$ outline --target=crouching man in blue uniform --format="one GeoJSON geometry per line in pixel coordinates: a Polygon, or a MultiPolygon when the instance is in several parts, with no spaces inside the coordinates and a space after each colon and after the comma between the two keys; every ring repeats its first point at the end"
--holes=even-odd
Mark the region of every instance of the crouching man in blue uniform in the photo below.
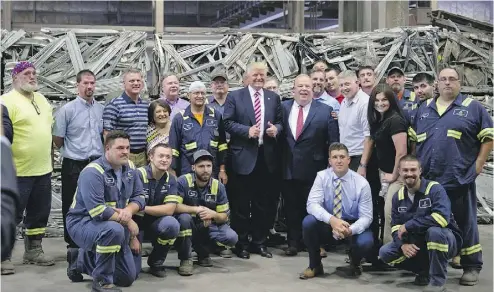
{"type": "Polygon", "coordinates": [[[401,158],[399,166],[400,176],[406,184],[393,196],[392,207],[392,229],[393,241],[380,248],[380,258],[385,262],[391,265],[397,265],[402,268],[416,273],[415,285],[429,286],[423,291],[433,292],[446,291],[444,285],[446,281],[448,260],[457,255],[459,249],[462,245],[461,233],[453,218],[451,211],[451,204],[445,190],[439,183],[421,178],[421,167],[417,157],[410,155],[401,158]]]}
{"type": "Polygon", "coordinates": [[[193,245],[198,257],[198,261],[199,265],[207,267],[213,266],[208,250],[211,240],[220,246],[227,248],[234,247],[238,240],[238,235],[230,227],[227,223],[230,211],[227,197],[225,187],[218,179],[212,178],[213,164],[214,157],[206,150],[199,150],[194,153],[193,158],[194,164],[192,167],[193,173],[185,174],[178,178],[178,193],[183,200],[177,205],[175,212],[180,226],[180,232],[177,241],[177,248],[180,261],[179,274],[183,276],[188,276],[193,274],[193,263],[191,257],[191,249],[193,245]]]}
{"type": "Polygon", "coordinates": [[[374,241],[372,232],[369,228],[373,217],[373,209],[370,185],[364,177],[349,169],[350,159],[347,147],[341,143],[333,143],[329,148],[329,162],[332,167],[318,172],[307,201],[307,215],[304,219],[302,225],[304,242],[309,252],[309,266],[300,275],[300,279],[307,279],[324,274],[320,252],[320,246],[332,240],[346,240],[350,245],[350,267],[347,271],[352,277],[360,276],[362,272],[361,261],[363,257],[368,256],[373,247],[374,241]]]}
{"type": "Polygon", "coordinates": [[[115,292],[122,290],[114,285],[126,287],[132,284],[140,271],[136,267],[133,254],[139,252],[140,244],[137,238],[139,231],[138,225],[132,220],[132,215],[144,209],[144,200],[142,184],[138,177],[133,164],[129,159],[130,148],[129,135],[122,131],[112,131],[107,134],[105,142],[105,154],[85,167],[81,173],[74,199],[66,218],[66,224],[69,235],[80,248],[77,255],[69,255],[69,278],[75,282],[82,281],[82,272],[93,277],[92,290],[96,292],[108,291],[115,292]]]}
{"type": "MultiPolygon", "coordinates": [[[[147,262],[150,268],[149,272],[154,276],[162,278],[166,276],[166,274],[163,264],[170,248],[174,243],[178,235],[180,227],[179,223],[173,216],[177,203],[182,202],[181,197],[177,195],[177,184],[176,177],[167,173],[172,160],[172,150],[170,146],[161,143],[151,147],[149,154],[150,163],[146,166],[138,168],[138,175],[142,182],[146,201],[145,209],[134,216],[134,219],[138,224],[140,230],[139,239],[143,243],[144,237],[148,238],[152,241],[153,248],[147,260],[147,262]]],[[[142,257],[139,253],[138,258],[142,257]]],[[[140,259],[136,262],[141,263],[140,259]]]]}

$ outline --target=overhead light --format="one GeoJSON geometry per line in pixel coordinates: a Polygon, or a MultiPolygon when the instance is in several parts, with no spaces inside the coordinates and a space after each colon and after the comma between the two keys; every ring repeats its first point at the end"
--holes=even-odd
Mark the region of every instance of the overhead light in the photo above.
{"type": "Polygon", "coordinates": [[[251,28],[256,27],[274,20],[280,18],[284,16],[284,14],[287,14],[288,12],[286,9],[284,12],[282,11],[273,15],[248,24],[244,26],[241,26],[240,29],[247,29],[251,28]]]}
{"type": "Polygon", "coordinates": [[[320,28],[317,30],[329,30],[338,28],[340,26],[337,24],[329,26],[326,27],[320,28]]]}

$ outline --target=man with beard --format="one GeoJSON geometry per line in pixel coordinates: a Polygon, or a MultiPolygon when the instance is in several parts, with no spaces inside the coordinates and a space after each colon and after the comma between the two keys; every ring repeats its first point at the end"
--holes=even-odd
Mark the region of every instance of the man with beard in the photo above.
{"type": "Polygon", "coordinates": [[[338,81],[338,76],[341,72],[339,69],[335,68],[329,68],[325,73],[325,78],[326,84],[325,89],[328,95],[334,98],[338,101],[340,105],[345,97],[341,94],[339,80],[338,81]]]}
{"type": "Polygon", "coordinates": [[[337,122],[327,113],[332,110],[326,105],[318,102],[312,102],[312,81],[308,75],[298,75],[294,82],[294,99],[282,103],[283,117],[283,126],[285,130],[280,137],[283,151],[282,167],[283,175],[283,193],[286,221],[288,229],[288,247],[285,251],[286,256],[294,256],[303,248],[302,235],[302,220],[307,214],[305,206],[309,192],[318,171],[327,168],[328,147],[333,142],[338,142],[338,129],[337,122]]]}
{"type": "Polygon", "coordinates": [[[375,85],[375,74],[374,69],[370,66],[363,66],[358,69],[357,74],[358,79],[359,77],[360,86],[363,92],[370,96],[371,93],[375,85]]]}
{"type": "Polygon", "coordinates": [[[422,103],[424,101],[434,97],[435,87],[436,87],[434,78],[430,74],[421,72],[415,75],[412,80],[413,87],[415,95],[415,96],[419,98],[419,103],[422,103]]]}
{"type": "Polygon", "coordinates": [[[477,211],[476,178],[482,171],[485,163],[493,147],[494,130],[492,118],[481,103],[473,99],[460,94],[461,81],[456,70],[452,68],[446,68],[440,71],[438,78],[439,97],[430,99],[420,105],[409,131],[410,139],[416,142],[416,154],[423,167],[424,177],[438,181],[446,190],[448,196],[451,201],[453,213],[463,234],[464,241],[460,251],[461,263],[464,273],[460,280],[460,285],[476,285],[479,273],[483,265],[482,256],[482,248],[479,242],[479,236],[477,224],[477,211]]]}
{"type": "Polygon", "coordinates": [[[180,86],[179,81],[177,77],[174,73],[165,73],[162,80],[162,94],[160,98],[164,100],[170,107],[172,111],[170,115],[170,120],[173,121],[174,116],[181,111],[186,109],[190,103],[187,101],[179,97],[180,91],[180,86]]]}
{"type": "Polygon", "coordinates": [[[391,87],[394,92],[400,106],[408,122],[410,122],[410,112],[415,108],[414,106],[417,102],[414,91],[412,92],[404,87],[405,83],[405,79],[404,71],[398,66],[393,66],[387,73],[386,83],[391,87]]]}
{"type": "Polygon", "coordinates": [[[228,178],[225,167],[225,159],[227,147],[226,138],[222,116],[220,112],[214,110],[214,108],[206,106],[206,86],[200,81],[193,81],[189,87],[189,98],[191,103],[186,109],[182,111],[173,119],[171,128],[169,141],[172,148],[174,158],[172,162],[172,168],[177,176],[183,175],[192,172],[193,158],[193,154],[200,149],[207,149],[214,157],[213,172],[213,176],[220,179],[220,181],[226,185],[228,178]]]}
{"type": "Polygon", "coordinates": [[[148,111],[149,103],[139,96],[143,86],[142,75],[140,71],[136,69],[130,69],[123,74],[124,90],[122,95],[110,101],[104,110],[103,119],[104,137],[110,130],[122,130],[130,135],[130,152],[129,159],[138,167],[143,166],[147,164],[146,151],[146,136],[148,124],[148,111]]]}
{"type": "Polygon", "coordinates": [[[393,197],[392,206],[392,223],[393,241],[380,248],[380,258],[385,262],[413,272],[417,274],[414,283],[421,286],[429,285],[424,291],[429,292],[439,292],[446,291],[445,285],[447,276],[447,260],[456,255],[462,245],[461,233],[451,213],[451,204],[443,187],[438,183],[421,177],[422,171],[420,163],[415,156],[407,155],[400,159],[399,169],[400,175],[405,184],[393,197]]]}
{"type": "MultiPolygon", "coordinates": [[[[143,186],[146,204],[143,212],[139,212],[134,216],[134,220],[138,225],[140,230],[139,241],[143,243],[144,237],[152,240],[153,248],[148,258],[147,262],[150,268],[149,272],[154,276],[162,278],[166,276],[165,270],[163,264],[169,250],[174,243],[178,235],[180,227],[179,223],[173,216],[177,204],[182,202],[181,197],[177,195],[177,184],[176,177],[167,172],[172,160],[172,150],[168,145],[159,143],[152,147],[149,152],[149,156],[150,164],[144,167],[138,168],[138,174],[143,186]]],[[[136,263],[141,263],[141,257],[138,253],[136,263]]],[[[136,271],[140,271],[140,265],[136,267],[136,271]]]]}
{"type": "MultiPolygon", "coordinates": [[[[95,88],[95,74],[89,70],[82,70],[76,76],[78,95],[75,99],[66,104],[57,111],[55,117],[55,122],[53,128],[53,140],[56,147],[60,149],[63,158],[61,174],[62,190],[62,210],[64,230],[64,238],[67,245],[67,259],[72,258],[70,261],[75,263],[78,247],[73,241],[68,234],[65,221],[66,215],[72,203],[78,180],[81,171],[92,161],[100,157],[103,152],[102,136],[103,128],[102,121],[104,106],[93,99],[93,95],[95,88]]],[[[68,267],[67,272],[70,278],[78,278],[82,281],[82,274],[75,275],[75,267],[68,267]]]]}
{"type": "MultiPolygon", "coordinates": [[[[17,211],[16,223],[24,222],[25,232],[24,242],[25,248],[23,259],[24,264],[34,264],[44,266],[50,266],[55,264],[54,260],[44,254],[42,247],[42,240],[44,236],[51,208],[52,195],[51,190],[52,156],[51,157],[52,145],[51,127],[52,123],[52,107],[44,96],[37,92],[37,77],[34,65],[29,62],[18,62],[12,71],[13,89],[0,97],[6,108],[13,126],[13,135],[12,152],[17,175],[17,181],[20,197],[20,207],[17,211]],[[23,216],[25,210],[27,215],[23,216]]],[[[1,264],[2,274],[11,274],[16,273],[10,259],[12,255],[8,255],[1,264]]]]}
{"type": "MultiPolygon", "coordinates": [[[[131,162],[128,158],[130,148],[129,135],[122,131],[117,130],[108,132],[105,141],[105,152],[102,157],[92,162],[81,172],[73,202],[67,215],[66,224],[69,235],[80,248],[76,257],[77,263],[71,262],[72,258],[69,259],[69,266],[75,265],[77,273],[83,273],[92,276],[92,291],[121,292],[115,285],[127,287],[133,283],[140,271],[135,268],[140,266],[139,257],[133,257],[133,253],[140,253],[140,243],[137,237],[139,233],[138,225],[132,220],[132,216],[138,212],[143,210],[145,205],[142,184],[131,162]]],[[[83,279],[77,278],[70,278],[75,282],[83,279]]]]}
{"type": "Polygon", "coordinates": [[[180,232],[177,241],[177,248],[180,261],[179,274],[183,276],[188,276],[193,274],[193,264],[191,258],[191,249],[194,248],[198,256],[199,265],[211,268],[212,264],[208,249],[210,241],[214,241],[217,245],[228,249],[234,246],[238,240],[238,236],[227,224],[230,212],[229,205],[224,185],[216,179],[212,178],[212,169],[214,158],[207,150],[199,150],[193,154],[193,173],[186,174],[178,178],[178,193],[181,198],[175,210],[180,227],[180,232]]]}
{"type": "Polygon", "coordinates": [[[310,76],[312,80],[313,88],[313,100],[321,102],[332,108],[332,112],[338,113],[340,109],[340,105],[338,101],[333,97],[329,95],[326,91],[326,75],[324,71],[313,71],[310,76]]]}
{"type": "Polygon", "coordinates": [[[230,152],[233,181],[229,184],[230,200],[232,204],[232,226],[239,235],[239,241],[235,250],[238,256],[247,259],[251,257],[248,248],[264,257],[271,258],[272,256],[265,244],[271,222],[267,218],[266,213],[270,206],[269,199],[280,194],[272,182],[276,180],[276,175],[280,165],[280,154],[277,145],[277,136],[283,129],[280,97],[273,92],[263,89],[267,72],[267,66],[263,63],[252,63],[247,66],[247,87],[230,93],[226,102],[224,115],[225,129],[231,134],[230,147],[230,152]],[[249,233],[252,233],[252,241],[249,245],[249,233]]]}

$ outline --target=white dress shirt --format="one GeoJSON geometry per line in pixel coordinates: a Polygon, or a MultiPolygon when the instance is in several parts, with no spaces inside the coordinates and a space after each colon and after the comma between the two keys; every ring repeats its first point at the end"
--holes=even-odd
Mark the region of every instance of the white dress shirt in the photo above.
{"type": "Polygon", "coordinates": [[[370,131],[367,116],[367,111],[369,100],[369,96],[361,90],[359,90],[353,99],[349,101],[346,97],[342,102],[338,117],[339,123],[338,121],[340,136],[340,142],[347,146],[349,151],[349,156],[357,156],[363,154],[364,146],[364,138],[370,136],[370,131]]]}
{"type": "MultiPolygon", "coordinates": [[[[264,98],[264,94],[263,89],[261,89],[258,91],[260,95],[259,95],[261,110],[261,115],[260,132],[258,142],[259,140],[259,146],[263,144],[263,139],[265,119],[265,113],[264,98]]],[[[255,98],[254,93],[255,95],[256,90],[249,85],[248,88],[250,93],[252,104],[255,112],[255,98]]],[[[255,117],[255,113],[254,111],[254,115],[255,117]]]]}
{"type": "MultiPolygon", "coordinates": [[[[294,138],[296,139],[296,131],[298,118],[299,108],[299,104],[294,100],[291,110],[289,114],[289,125],[294,138]]],[[[310,109],[311,103],[306,104],[308,105],[303,106],[303,124],[304,122],[304,125],[308,115],[310,109]]]]}
{"type": "MultiPolygon", "coordinates": [[[[341,197],[342,201],[342,220],[355,221],[350,227],[353,235],[360,234],[369,228],[373,218],[373,211],[371,190],[368,182],[364,177],[349,169],[345,175],[340,178],[342,186],[342,192],[341,197]]],[[[333,205],[335,185],[335,180],[338,179],[332,167],[318,172],[315,180],[308,197],[307,206],[307,212],[312,215],[318,220],[328,224],[330,219],[333,215],[333,205]]]]}

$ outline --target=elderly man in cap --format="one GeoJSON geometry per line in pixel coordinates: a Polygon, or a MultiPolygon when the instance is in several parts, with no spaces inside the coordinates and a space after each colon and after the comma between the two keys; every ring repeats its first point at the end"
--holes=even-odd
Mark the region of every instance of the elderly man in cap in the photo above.
{"type": "MultiPolygon", "coordinates": [[[[20,196],[20,208],[18,209],[16,221],[20,223],[24,218],[25,234],[25,250],[23,259],[24,263],[45,266],[54,265],[54,260],[44,254],[41,243],[44,236],[51,208],[52,139],[51,128],[53,119],[51,106],[45,97],[36,91],[38,86],[35,66],[29,62],[18,62],[12,71],[13,89],[0,98],[7,109],[13,126],[13,136],[12,151],[15,165],[20,196]],[[22,215],[26,209],[26,216],[22,215]]],[[[2,274],[13,274],[15,271],[9,256],[2,263],[1,268],[2,274]]]]}
{"type": "Polygon", "coordinates": [[[208,97],[208,102],[209,106],[213,108],[216,111],[220,112],[222,116],[224,110],[224,106],[228,92],[229,88],[228,80],[227,76],[226,71],[223,67],[221,67],[214,70],[211,75],[211,82],[212,96],[208,97]]]}
{"type": "Polygon", "coordinates": [[[204,149],[209,151],[214,156],[213,171],[213,177],[219,178],[222,183],[227,184],[227,176],[225,168],[225,159],[227,147],[226,136],[221,113],[212,107],[206,106],[206,86],[200,81],[194,81],[189,88],[189,97],[191,104],[186,109],[179,112],[175,117],[172,122],[169,141],[172,148],[173,156],[172,167],[177,176],[183,175],[192,172],[193,159],[193,155],[197,150],[204,149]]]}
{"type": "Polygon", "coordinates": [[[417,102],[415,95],[415,93],[408,90],[404,88],[406,77],[405,79],[404,71],[398,66],[394,66],[390,68],[387,74],[386,83],[392,88],[394,92],[400,107],[403,111],[408,121],[409,119],[409,113],[414,107],[417,102]]]}

